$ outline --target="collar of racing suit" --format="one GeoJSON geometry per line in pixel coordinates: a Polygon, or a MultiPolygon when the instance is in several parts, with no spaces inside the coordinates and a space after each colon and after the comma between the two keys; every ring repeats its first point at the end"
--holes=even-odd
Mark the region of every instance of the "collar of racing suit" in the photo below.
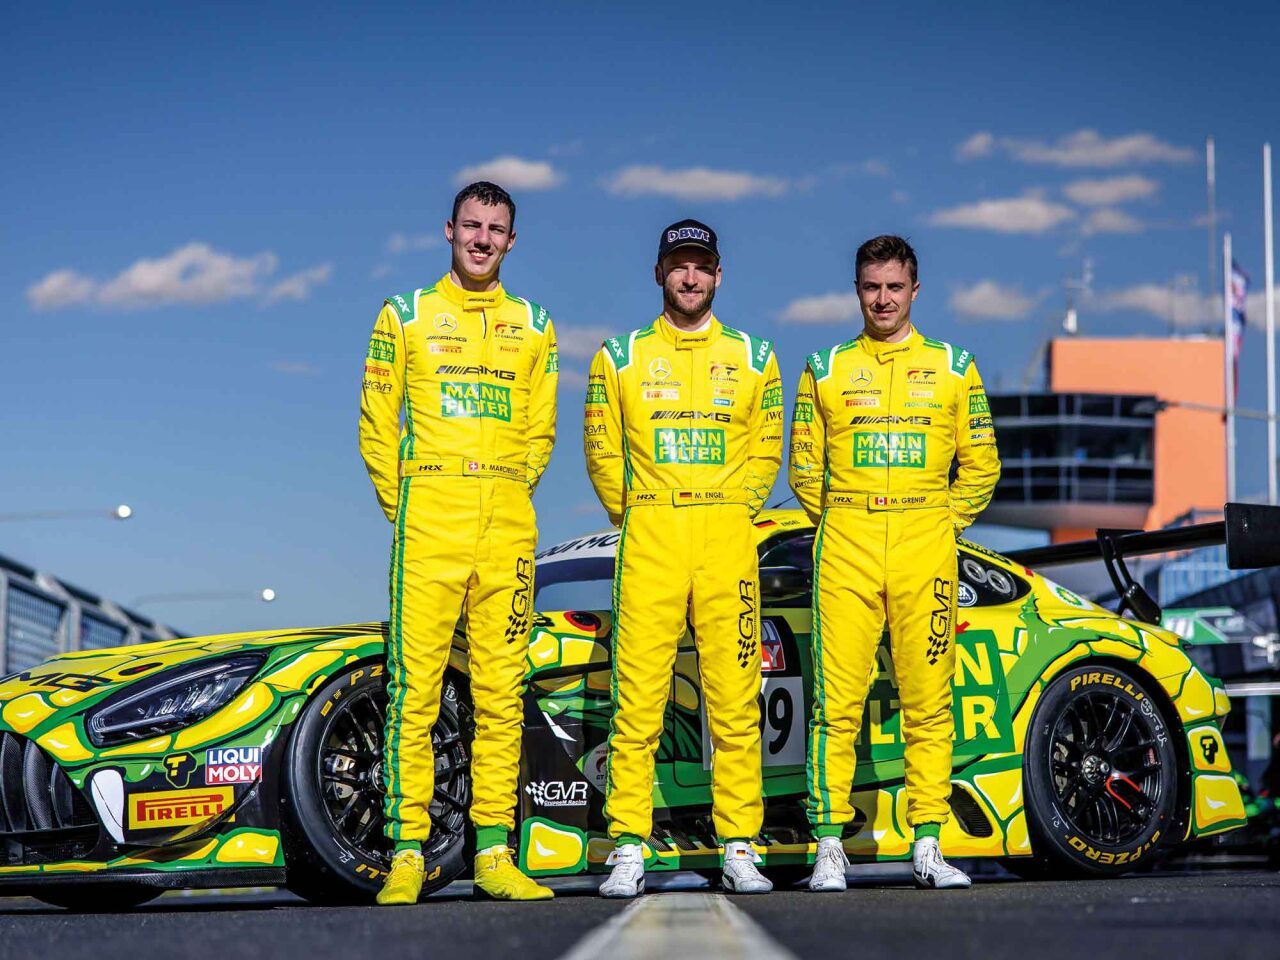
{"type": "Polygon", "coordinates": [[[663,339],[677,349],[696,349],[709,346],[720,337],[723,327],[720,321],[712,314],[708,323],[696,332],[688,332],[675,327],[661,315],[655,320],[654,328],[663,339]]]}
{"type": "Polygon", "coordinates": [[[921,342],[922,338],[914,326],[910,324],[910,331],[907,337],[900,341],[891,343],[877,340],[869,336],[864,332],[860,334],[857,339],[865,351],[882,362],[896,355],[908,352],[921,342]]]}
{"type": "Polygon", "coordinates": [[[473,292],[465,290],[453,281],[450,274],[446,274],[436,285],[436,291],[464,311],[473,311],[494,309],[506,300],[506,292],[500,283],[493,290],[484,292],[473,292]]]}

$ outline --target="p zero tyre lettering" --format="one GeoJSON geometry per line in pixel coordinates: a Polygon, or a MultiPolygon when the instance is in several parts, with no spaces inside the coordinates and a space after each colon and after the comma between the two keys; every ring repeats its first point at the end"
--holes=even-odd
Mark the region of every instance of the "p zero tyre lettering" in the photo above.
{"type": "Polygon", "coordinates": [[[1170,831],[1178,810],[1178,755],[1170,729],[1154,696],[1159,686],[1132,667],[1097,663],[1070,668],[1051,681],[1036,707],[1024,748],[1023,778],[1027,820],[1035,856],[1029,864],[1016,857],[1006,861],[1010,868],[1025,875],[1076,876],[1119,874],[1150,859],[1170,831]]]}
{"type": "MultiPolygon", "coordinates": [[[[313,697],[296,721],[282,766],[282,822],[288,887],[301,896],[318,903],[370,903],[386,876],[393,844],[384,834],[384,779],[387,775],[382,739],[389,696],[378,664],[355,664],[336,674],[313,697]]],[[[430,737],[436,758],[436,788],[431,806],[432,828],[423,850],[426,861],[425,894],[450,882],[464,872],[468,806],[471,798],[470,757],[473,717],[469,693],[462,678],[446,670],[441,694],[439,717],[430,737]]]]}

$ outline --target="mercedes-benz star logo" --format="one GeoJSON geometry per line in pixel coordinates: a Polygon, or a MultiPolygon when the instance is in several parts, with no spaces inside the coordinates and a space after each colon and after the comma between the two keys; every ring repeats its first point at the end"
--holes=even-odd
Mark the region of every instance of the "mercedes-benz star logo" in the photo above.
{"type": "Polygon", "coordinates": [[[664,358],[657,358],[651,362],[648,369],[651,376],[658,380],[666,380],[671,374],[671,367],[668,361],[664,358]]]}
{"type": "Polygon", "coordinates": [[[451,314],[445,313],[440,313],[434,319],[434,325],[437,330],[448,332],[454,331],[457,326],[457,321],[451,314]]]}
{"type": "Polygon", "coordinates": [[[850,381],[853,386],[860,386],[869,385],[873,379],[872,371],[865,367],[863,368],[858,368],[850,373],[850,381]]]}

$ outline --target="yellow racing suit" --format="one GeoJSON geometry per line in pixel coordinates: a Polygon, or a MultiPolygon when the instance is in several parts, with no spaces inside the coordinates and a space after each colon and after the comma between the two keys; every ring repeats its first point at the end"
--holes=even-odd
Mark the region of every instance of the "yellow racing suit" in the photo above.
{"type": "Polygon", "coordinates": [[[885,343],[863,336],[809,357],[800,382],[793,414],[789,481],[800,503],[818,526],[814,550],[813,630],[814,702],[808,749],[809,817],[819,835],[830,835],[854,816],[849,800],[855,765],[854,748],[887,614],[902,715],[908,824],[943,823],[948,818],[953,737],[952,692],[957,571],[956,538],[990,502],[1000,467],[987,397],[971,352],[923,337],[914,328],[903,342],[885,343]],[[948,483],[953,459],[959,462],[956,479],[948,483]]]}
{"type": "Polygon", "coordinates": [[[475,714],[472,823],[512,829],[523,715],[521,700],[531,617],[536,529],[531,495],[549,459],[554,440],[558,359],[553,324],[544,308],[498,289],[482,293],[465,292],[447,275],[432,287],[389,298],[377,318],[365,361],[359,446],[382,509],[394,526],[387,649],[389,702],[385,734],[386,831],[393,841],[427,839],[434,786],[431,732],[438,714],[442,678],[460,611],[465,616],[469,651],[470,685],[475,714]]]}
{"type": "Polygon", "coordinates": [[[677,647],[689,621],[697,644],[701,682],[713,751],[713,815],[722,839],[753,839],[761,828],[762,809],[758,698],[761,676],[758,570],[752,521],[764,503],[780,466],[783,412],[780,376],[770,343],[723,325],[714,317],[698,332],[683,332],[660,316],[652,325],[607,341],[592,362],[585,406],[584,445],[591,481],[613,524],[621,526],[613,591],[612,679],[614,708],[609,745],[605,810],[611,837],[649,837],[652,827],[654,756],[662,730],[677,647]]]}

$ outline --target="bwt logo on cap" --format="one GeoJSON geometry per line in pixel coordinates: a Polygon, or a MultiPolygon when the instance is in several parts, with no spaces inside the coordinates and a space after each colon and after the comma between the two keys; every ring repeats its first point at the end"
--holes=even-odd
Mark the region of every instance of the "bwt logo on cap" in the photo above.
{"type": "Polygon", "coordinates": [[[677,230],[668,230],[666,236],[667,241],[669,244],[684,240],[695,240],[707,243],[711,243],[711,237],[708,231],[703,229],[691,227],[685,227],[677,230]]]}
{"type": "Polygon", "coordinates": [[[658,256],[659,260],[676,249],[687,246],[696,246],[719,258],[718,241],[715,231],[706,224],[696,220],[686,219],[671,224],[660,234],[658,256]]]}

